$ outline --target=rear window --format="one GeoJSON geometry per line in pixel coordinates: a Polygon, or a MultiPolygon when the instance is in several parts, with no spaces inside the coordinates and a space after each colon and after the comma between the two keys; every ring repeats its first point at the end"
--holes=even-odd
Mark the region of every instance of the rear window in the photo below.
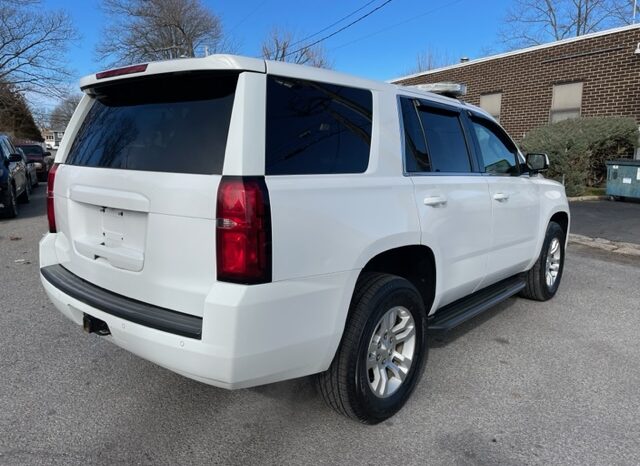
{"type": "Polygon", "coordinates": [[[238,74],[215,74],[208,72],[162,75],[134,80],[127,79],[94,87],[89,92],[93,97],[94,101],[75,138],[66,161],[70,165],[150,171],[201,174],[221,174],[238,74]]]}
{"type": "Polygon", "coordinates": [[[20,145],[16,147],[21,148],[26,155],[33,156],[43,156],[44,152],[43,148],[41,146],[35,145],[20,145]]]}
{"type": "Polygon", "coordinates": [[[323,83],[281,77],[269,76],[267,88],[266,155],[265,171],[267,175],[360,173],[366,171],[369,160],[372,126],[372,95],[370,91],[323,83]]]}

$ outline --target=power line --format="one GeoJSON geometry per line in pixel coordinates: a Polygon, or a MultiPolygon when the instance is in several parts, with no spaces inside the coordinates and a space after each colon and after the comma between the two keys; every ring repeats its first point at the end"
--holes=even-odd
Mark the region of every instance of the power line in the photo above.
{"type": "Polygon", "coordinates": [[[448,3],[432,9],[418,15],[415,15],[407,19],[401,21],[392,25],[378,30],[366,35],[343,44],[335,47],[330,48],[330,50],[337,50],[348,46],[360,41],[364,40],[400,26],[413,21],[434,13],[442,9],[450,7],[463,1],[464,0],[455,0],[448,3]]]}
{"type": "Polygon", "coordinates": [[[268,0],[263,0],[261,3],[246,15],[230,29],[229,29],[228,33],[232,32],[239,26],[247,20],[261,8],[267,1],[268,0]]]}
{"type": "Polygon", "coordinates": [[[376,2],[376,0],[371,0],[364,5],[338,20],[326,27],[320,30],[315,33],[301,39],[291,44],[290,43],[290,47],[295,46],[308,40],[328,30],[357,13],[364,9],[370,5],[376,2]]]}
{"type": "Polygon", "coordinates": [[[300,52],[308,48],[318,44],[329,38],[334,36],[366,18],[372,14],[379,10],[385,6],[393,0],[387,0],[377,7],[365,14],[359,17],[350,23],[337,30],[332,33],[325,36],[312,43],[288,53],[283,56],[286,57],[300,52]]]}

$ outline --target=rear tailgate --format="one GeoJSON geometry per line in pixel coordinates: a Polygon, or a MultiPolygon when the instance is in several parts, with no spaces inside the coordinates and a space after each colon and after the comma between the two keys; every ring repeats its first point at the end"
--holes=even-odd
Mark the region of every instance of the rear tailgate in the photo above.
{"type": "Polygon", "coordinates": [[[61,264],[71,272],[98,286],[127,297],[188,314],[202,316],[203,302],[215,278],[215,221],[216,193],[221,176],[239,72],[198,71],[178,74],[172,73],[109,81],[84,89],[91,97],[90,106],[84,112],[82,122],[73,129],[73,140],[68,148],[64,147],[65,159],[56,172],[54,199],[58,235],[56,251],[61,264]]]}

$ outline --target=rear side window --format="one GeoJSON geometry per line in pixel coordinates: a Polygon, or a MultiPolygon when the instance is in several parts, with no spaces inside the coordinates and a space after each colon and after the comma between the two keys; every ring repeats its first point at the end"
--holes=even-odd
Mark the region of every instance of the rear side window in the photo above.
{"type": "Polygon", "coordinates": [[[317,82],[269,76],[267,86],[266,153],[265,170],[268,175],[315,174],[361,173],[367,170],[371,143],[372,121],[372,95],[370,91],[317,82]]]}
{"type": "Polygon", "coordinates": [[[431,107],[420,106],[420,117],[426,137],[428,153],[431,163],[431,171],[436,172],[463,173],[471,172],[471,165],[467,146],[461,122],[457,112],[431,107]]]}
{"type": "Polygon", "coordinates": [[[237,75],[202,72],[185,74],[168,74],[133,80],[128,79],[93,87],[89,92],[94,101],[75,138],[66,161],[70,165],[150,171],[202,174],[221,174],[237,79],[237,75]]]}

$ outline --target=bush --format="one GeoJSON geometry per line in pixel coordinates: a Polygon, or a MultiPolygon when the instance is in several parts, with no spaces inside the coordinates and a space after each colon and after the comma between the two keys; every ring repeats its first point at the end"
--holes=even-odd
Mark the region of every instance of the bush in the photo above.
{"type": "Polygon", "coordinates": [[[605,161],[610,160],[631,157],[638,144],[638,126],[634,119],[628,118],[607,117],[605,118],[583,118],[567,120],[538,127],[527,134],[521,143],[522,149],[527,152],[543,152],[549,155],[551,165],[548,176],[561,181],[564,175],[565,187],[569,196],[577,196],[583,194],[587,186],[599,186],[606,178],[606,170],[605,161]]]}

